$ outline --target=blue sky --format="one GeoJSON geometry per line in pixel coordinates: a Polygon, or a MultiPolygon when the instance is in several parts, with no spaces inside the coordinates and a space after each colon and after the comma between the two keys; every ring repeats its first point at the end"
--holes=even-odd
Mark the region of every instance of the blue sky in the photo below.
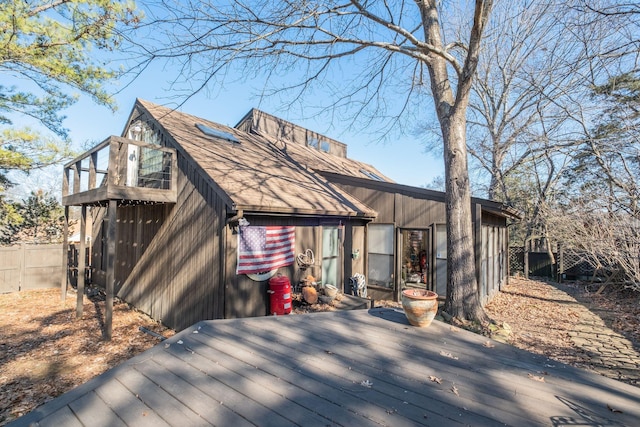
{"type": "MultiPolygon", "coordinates": [[[[405,136],[393,141],[381,142],[371,135],[353,132],[342,123],[333,123],[333,130],[325,132],[329,125],[311,118],[289,117],[278,108],[281,104],[275,100],[265,99],[261,102],[254,94],[255,88],[251,89],[248,85],[232,84],[222,88],[210,88],[209,93],[200,93],[188,100],[179,110],[222,124],[233,126],[253,107],[255,107],[341,141],[348,145],[348,157],[371,164],[396,182],[414,186],[423,186],[430,183],[436,177],[444,174],[443,160],[439,154],[434,155],[426,153],[423,144],[414,136],[405,136]]],[[[65,122],[75,147],[87,146],[87,140],[97,144],[111,135],[119,135],[122,131],[135,99],[139,98],[171,107],[176,105],[175,94],[168,90],[170,74],[162,70],[148,70],[120,92],[116,97],[119,110],[114,113],[104,107],[96,105],[89,98],[81,98],[78,103],[65,112],[67,118],[65,122]]],[[[261,82],[255,82],[256,87],[261,82]]]]}
{"type": "MultiPolygon", "coordinates": [[[[426,153],[422,142],[415,136],[408,135],[392,141],[377,141],[374,136],[352,131],[341,123],[333,123],[333,130],[324,132],[330,125],[311,118],[289,117],[279,109],[281,104],[268,99],[260,101],[246,85],[227,85],[224,90],[215,87],[207,93],[198,94],[187,101],[179,110],[225,125],[234,126],[253,106],[312,130],[323,133],[348,145],[348,157],[373,165],[384,174],[398,183],[419,187],[429,184],[435,178],[445,174],[442,155],[426,153]]],[[[167,75],[160,71],[151,71],[142,75],[116,95],[118,108],[116,112],[96,104],[86,96],[81,96],[78,102],[63,113],[67,116],[64,122],[76,152],[95,145],[112,135],[120,135],[137,97],[159,104],[176,107],[175,94],[168,90],[167,75]]],[[[60,197],[62,174],[62,165],[43,171],[34,171],[29,176],[13,174],[13,180],[19,184],[8,192],[15,199],[25,198],[33,191],[41,189],[60,197]]],[[[16,119],[14,125],[24,124],[22,120],[16,119]]]]}
{"type": "MultiPolygon", "coordinates": [[[[222,124],[233,126],[253,107],[257,108],[345,143],[348,148],[348,157],[371,164],[391,179],[399,183],[418,187],[430,184],[434,179],[444,174],[443,155],[426,153],[423,142],[415,135],[405,135],[389,140],[382,140],[374,134],[358,131],[343,122],[325,123],[311,117],[311,110],[302,112],[298,106],[294,112],[282,111],[283,99],[266,98],[261,100],[256,94],[266,85],[259,76],[249,83],[233,82],[211,87],[187,100],[179,110],[222,124]]],[[[63,124],[68,130],[75,150],[79,152],[102,141],[112,135],[120,135],[136,97],[174,108],[183,98],[171,88],[171,81],[177,77],[178,64],[154,63],[133,81],[123,80],[116,83],[109,91],[117,91],[115,98],[119,109],[115,112],[96,104],[88,96],[80,96],[78,102],[62,113],[67,117],[63,124]]],[[[12,177],[20,186],[10,191],[14,198],[23,198],[33,191],[40,189],[54,193],[60,193],[62,165],[43,172],[35,172],[27,177],[20,175],[12,177]]],[[[323,105],[328,104],[321,88],[304,100],[303,105],[318,105],[316,97],[321,97],[323,105]]],[[[117,69],[121,65],[126,70],[126,58],[105,57],[104,62],[117,69]]],[[[16,117],[13,122],[16,126],[33,124],[23,118],[16,117]]],[[[333,74],[331,84],[339,87],[341,76],[333,74]]],[[[352,73],[349,68],[352,64],[348,63],[341,67],[342,72],[352,73]]],[[[285,85],[290,77],[280,75],[285,85]]],[[[425,116],[433,116],[433,111],[425,111],[425,116]]],[[[291,79],[296,79],[296,73],[292,72],[291,79]]],[[[393,104],[393,98],[384,100],[393,104]]],[[[17,81],[19,87],[23,82],[17,81]]]]}

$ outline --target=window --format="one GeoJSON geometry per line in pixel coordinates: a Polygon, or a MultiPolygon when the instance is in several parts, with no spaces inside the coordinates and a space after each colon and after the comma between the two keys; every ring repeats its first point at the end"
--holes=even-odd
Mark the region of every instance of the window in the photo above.
{"type": "Polygon", "coordinates": [[[230,133],[207,126],[203,124],[196,124],[196,126],[199,130],[205,134],[205,135],[235,143],[239,143],[239,140],[235,136],[230,133]]]}
{"type": "Polygon", "coordinates": [[[149,188],[154,188],[169,189],[171,178],[171,154],[167,152],[142,147],[142,151],[140,155],[138,186],[149,188]]]}
{"type": "Polygon", "coordinates": [[[339,261],[339,236],[338,227],[323,227],[322,234],[322,284],[331,284],[340,288],[341,286],[339,272],[340,274],[339,261]]]}
{"type": "Polygon", "coordinates": [[[159,133],[153,130],[151,126],[147,123],[140,120],[138,120],[129,126],[128,131],[128,138],[138,141],[144,142],[148,144],[161,145],[161,139],[159,133]]]}
{"type": "Polygon", "coordinates": [[[429,234],[429,230],[412,230],[402,230],[401,236],[402,240],[401,246],[402,248],[401,260],[402,270],[402,279],[405,285],[409,287],[425,287],[428,282],[429,277],[429,255],[428,250],[429,234]]]}
{"type": "Polygon", "coordinates": [[[394,225],[390,224],[370,224],[368,227],[368,284],[380,286],[389,288],[393,288],[394,240],[394,225]]]}
{"type": "Polygon", "coordinates": [[[328,153],[330,152],[330,144],[327,140],[322,140],[316,137],[308,136],[307,139],[307,146],[313,149],[322,151],[328,153]]]}
{"type": "Polygon", "coordinates": [[[361,169],[360,172],[368,178],[378,181],[385,181],[383,178],[372,172],[365,169],[361,169]]]}

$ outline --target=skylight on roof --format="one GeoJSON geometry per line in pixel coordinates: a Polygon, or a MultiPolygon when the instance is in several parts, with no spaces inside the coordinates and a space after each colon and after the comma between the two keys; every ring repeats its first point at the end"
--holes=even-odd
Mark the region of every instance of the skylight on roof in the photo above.
{"type": "Polygon", "coordinates": [[[360,172],[367,177],[374,180],[379,181],[385,181],[383,178],[372,172],[365,169],[361,169],[360,172]]]}
{"type": "Polygon", "coordinates": [[[235,136],[228,132],[222,131],[199,123],[195,126],[205,134],[205,135],[235,143],[239,143],[239,140],[235,136]]]}

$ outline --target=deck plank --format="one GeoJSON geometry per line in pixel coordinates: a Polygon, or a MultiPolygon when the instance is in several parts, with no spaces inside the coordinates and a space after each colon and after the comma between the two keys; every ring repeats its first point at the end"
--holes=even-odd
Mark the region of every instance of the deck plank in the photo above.
{"type": "Polygon", "coordinates": [[[129,390],[121,383],[117,381],[111,381],[100,384],[96,389],[95,392],[118,416],[127,425],[134,425],[142,427],[159,427],[170,426],[163,419],[148,406],[143,403],[136,395],[129,390]]]}
{"type": "Polygon", "coordinates": [[[52,414],[48,417],[38,423],[38,427],[58,427],[62,426],[69,427],[83,427],[83,425],[73,413],[68,406],[64,406],[52,414]]]}
{"type": "Polygon", "coordinates": [[[89,425],[98,427],[105,426],[121,427],[126,425],[110,407],[93,391],[82,396],[68,405],[83,425],[89,425]]]}
{"type": "MultiPolygon", "coordinates": [[[[302,345],[287,340],[275,343],[261,336],[266,333],[259,328],[253,332],[239,328],[227,329],[231,340],[250,342],[258,346],[253,352],[265,355],[271,353],[270,364],[284,365],[288,363],[288,368],[304,373],[310,368],[313,372],[329,372],[332,377],[347,381],[340,386],[356,393],[363,393],[361,382],[370,381],[377,392],[366,394],[376,404],[386,408],[394,414],[394,420],[400,415],[407,417],[413,422],[419,422],[426,417],[448,423],[457,422],[479,425],[490,425],[497,422],[489,410],[481,405],[477,407],[478,412],[472,414],[467,411],[460,411],[460,398],[451,392],[451,384],[437,385],[425,377],[421,380],[415,377],[416,369],[407,369],[401,366],[397,369],[397,373],[391,373],[398,363],[397,358],[389,357],[376,359],[380,366],[388,366],[384,368],[367,367],[369,357],[379,353],[368,346],[363,350],[360,343],[351,342],[348,352],[362,351],[363,359],[348,360],[348,354],[341,354],[340,349],[328,343],[322,343],[320,334],[314,334],[313,340],[302,345]],[[293,350],[297,350],[296,360],[285,361],[288,354],[295,354],[293,350]],[[295,346],[287,348],[287,343],[295,346]],[[478,416],[484,412],[484,417],[478,416]],[[435,389],[438,393],[432,394],[435,389]]],[[[529,420],[523,418],[521,412],[513,411],[511,423],[522,425],[529,420]]],[[[505,408],[501,408],[502,419],[498,424],[504,422],[505,408]]],[[[285,336],[289,333],[284,329],[279,332],[279,336],[285,336]]],[[[214,333],[220,334],[222,328],[217,326],[214,333]]],[[[236,349],[242,344],[238,344],[233,348],[236,349]]]]}
{"type": "Polygon", "coordinates": [[[71,424],[65,422],[95,425],[230,425],[367,426],[463,425],[485,426],[596,425],[635,426],[640,418],[640,389],[495,342],[486,348],[487,338],[435,321],[428,329],[409,326],[403,313],[388,308],[356,311],[199,322],[130,361],[123,364],[13,422],[11,426],[71,424]],[[544,377],[544,381],[534,381],[529,375],[544,377]],[[431,377],[438,377],[442,383],[433,382],[431,377]]]}
{"type": "MultiPolygon", "coordinates": [[[[235,392],[245,394],[247,398],[265,407],[278,408],[282,416],[295,423],[302,423],[306,426],[326,426],[331,419],[321,415],[335,411],[340,408],[331,408],[327,411],[318,412],[317,407],[318,396],[301,396],[303,390],[279,377],[270,375],[265,371],[247,363],[248,362],[228,355],[209,346],[210,342],[205,342],[198,340],[192,342],[187,338],[193,353],[176,350],[173,354],[187,363],[228,386],[235,392]],[[309,398],[314,401],[313,407],[305,407],[302,403],[302,399],[309,398]],[[248,381],[255,383],[254,387],[245,387],[241,385],[248,381]]],[[[257,363],[263,365],[263,360],[257,363]]]]}
{"type": "MultiPolygon", "coordinates": [[[[246,346],[246,342],[239,345],[240,337],[233,335],[225,335],[220,329],[216,329],[217,335],[205,338],[207,343],[217,343],[216,348],[225,352],[227,356],[243,360],[249,364],[246,368],[260,371],[254,380],[260,384],[259,377],[266,374],[275,380],[268,384],[261,384],[267,387],[277,387],[288,386],[289,399],[294,400],[299,404],[310,405],[306,407],[326,416],[330,415],[332,421],[352,426],[359,421],[366,424],[386,424],[392,419],[394,425],[415,425],[415,421],[424,421],[425,411],[420,409],[412,421],[400,419],[394,406],[399,407],[405,404],[402,400],[385,396],[381,399],[377,390],[369,390],[360,384],[361,380],[356,381],[343,375],[334,376],[327,378],[324,374],[327,366],[316,367],[309,359],[300,364],[287,358],[286,354],[273,352],[267,347],[246,346]],[[365,397],[366,392],[375,396],[378,403],[368,404],[369,399],[365,397]],[[229,342],[235,342],[235,345],[229,346],[229,342]],[[355,419],[354,414],[362,418],[355,419]]],[[[451,424],[452,420],[433,414],[433,418],[451,424]]],[[[191,344],[192,348],[202,351],[196,344],[191,344]]],[[[200,340],[204,333],[193,339],[200,340]]]]}
{"type": "Polygon", "coordinates": [[[155,357],[142,364],[134,368],[144,375],[178,400],[184,405],[204,419],[214,425],[252,426],[252,424],[230,409],[224,406],[223,402],[215,400],[191,384],[180,376],[162,366],[156,362],[155,357]]]}
{"type": "MultiPolygon", "coordinates": [[[[209,361],[193,353],[179,350],[183,358],[177,357],[171,350],[160,357],[155,357],[155,361],[168,370],[172,370],[183,379],[216,401],[228,408],[248,421],[257,425],[264,425],[265,427],[288,426],[293,424],[277,412],[255,400],[248,404],[248,397],[245,388],[252,388],[243,386],[241,390],[235,390],[223,383],[220,379],[225,378],[227,373],[219,369],[213,370],[207,366],[209,361]],[[184,360],[192,359],[198,368],[192,366],[184,360]],[[207,375],[208,370],[212,375],[207,375]]],[[[273,407],[277,406],[279,400],[272,398],[270,402],[273,407]]],[[[262,391],[258,389],[253,392],[254,397],[262,391]]]]}
{"type": "Polygon", "coordinates": [[[189,408],[139,372],[133,369],[123,371],[116,379],[130,390],[143,402],[148,406],[170,425],[207,426],[213,425],[200,417],[189,408]]]}

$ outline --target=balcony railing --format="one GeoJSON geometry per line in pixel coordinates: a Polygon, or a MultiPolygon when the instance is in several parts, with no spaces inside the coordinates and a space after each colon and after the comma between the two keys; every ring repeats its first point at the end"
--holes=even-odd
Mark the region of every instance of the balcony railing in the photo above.
{"type": "Polygon", "coordinates": [[[177,195],[177,164],[176,151],[170,148],[153,145],[120,137],[112,136],[100,144],[65,165],[63,176],[63,205],[100,204],[109,200],[119,200],[126,202],[176,203],[177,195]]]}

